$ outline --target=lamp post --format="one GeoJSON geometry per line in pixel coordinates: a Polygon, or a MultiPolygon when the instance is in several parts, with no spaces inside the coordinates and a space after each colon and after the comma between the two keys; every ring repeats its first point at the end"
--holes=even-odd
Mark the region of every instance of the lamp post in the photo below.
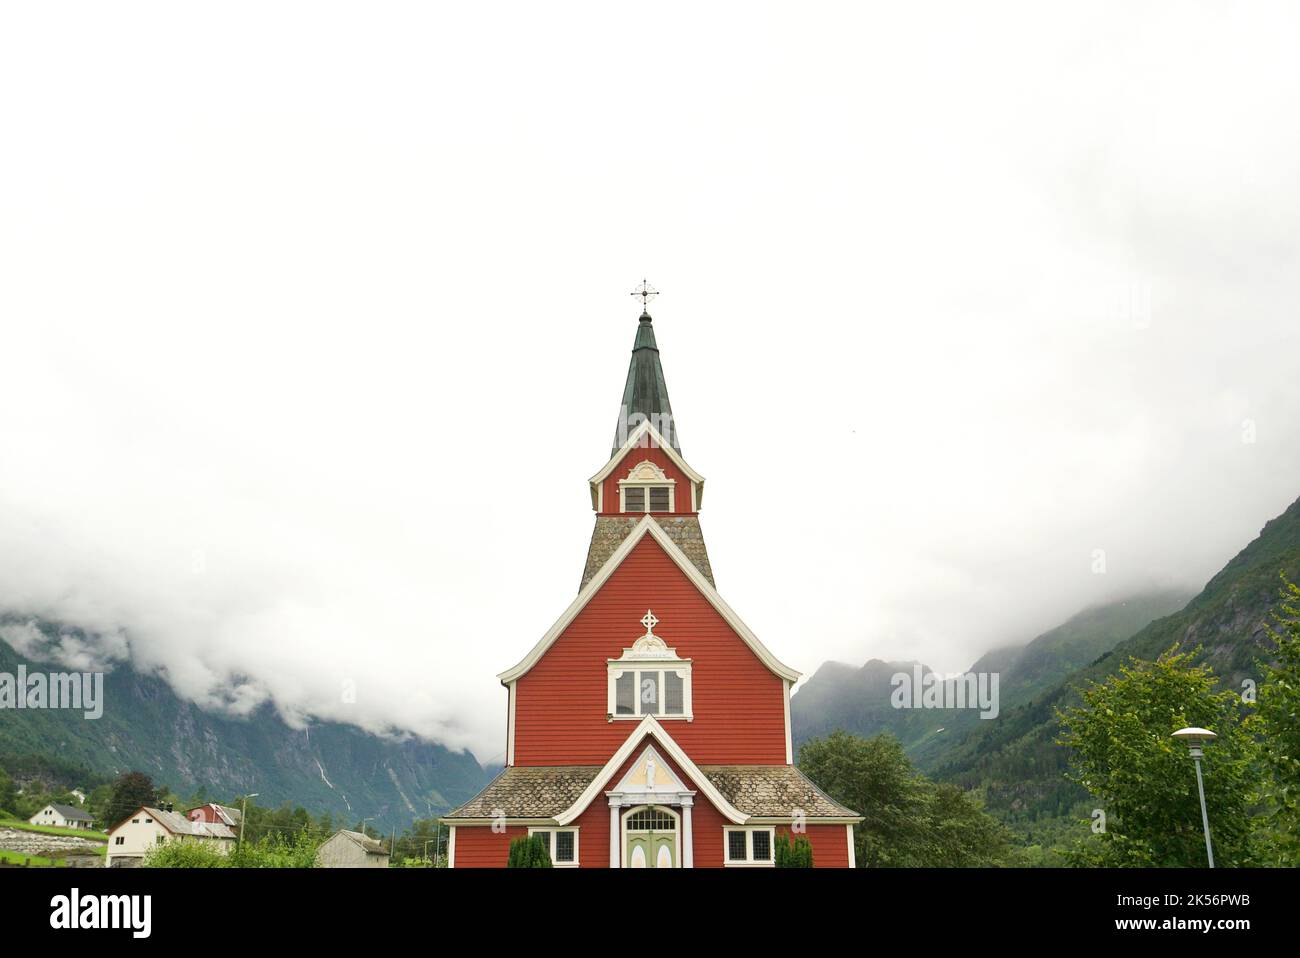
{"type": "Polygon", "coordinates": [[[1188,727],[1172,733],[1172,736],[1187,743],[1191,758],[1194,760],[1208,862],[1210,869],[1215,868],[1203,783],[1200,760],[1203,756],[1202,744],[1215,740],[1216,734],[1206,729],[1195,727],[1188,727]]]}
{"type": "Polygon", "coordinates": [[[247,805],[248,799],[258,797],[259,793],[251,793],[253,794],[243,796],[241,814],[239,835],[238,842],[238,846],[241,850],[244,837],[244,829],[247,816],[247,805]]]}

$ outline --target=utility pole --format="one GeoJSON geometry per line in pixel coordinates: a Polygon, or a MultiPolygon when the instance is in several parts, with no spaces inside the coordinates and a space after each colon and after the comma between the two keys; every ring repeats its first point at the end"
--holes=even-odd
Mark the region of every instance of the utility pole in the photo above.
{"type": "Polygon", "coordinates": [[[258,797],[259,793],[253,793],[250,795],[245,795],[242,800],[241,816],[238,843],[238,848],[242,850],[242,846],[244,838],[244,832],[247,815],[247,805],[248,799],[258,797]]]}

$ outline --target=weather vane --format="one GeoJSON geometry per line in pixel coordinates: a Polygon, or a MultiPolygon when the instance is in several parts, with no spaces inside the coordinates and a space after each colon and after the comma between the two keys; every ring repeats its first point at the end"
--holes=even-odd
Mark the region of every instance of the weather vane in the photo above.
{"type": "Polygon", "coordinates": [[[658,295],[658,291],[648,284],[643,277],[643,282],[631,292],[631,296],[642,298],[643,308],[643,312],[648,312],[648,303],[658,295]]]}

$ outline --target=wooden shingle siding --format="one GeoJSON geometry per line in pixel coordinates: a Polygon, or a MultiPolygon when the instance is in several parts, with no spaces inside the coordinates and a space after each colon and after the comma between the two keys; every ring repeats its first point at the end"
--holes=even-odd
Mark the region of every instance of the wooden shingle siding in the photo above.
{"type": "Polygon", "coordinates": [[[603,764],[633,729],[627,721],[607,721],[607,659],[619,657],[644,631],[638,621],[649,607],[659,619],[656,633],[683,658],[693,659],[693,721],[664,719],[665,728],[697,764],[785,764],[784,690],[782,680],[767,669],[654,540],[647,536],[640,542],[535,666],[517,681],[514,762],[519,765],[603,764]]]}

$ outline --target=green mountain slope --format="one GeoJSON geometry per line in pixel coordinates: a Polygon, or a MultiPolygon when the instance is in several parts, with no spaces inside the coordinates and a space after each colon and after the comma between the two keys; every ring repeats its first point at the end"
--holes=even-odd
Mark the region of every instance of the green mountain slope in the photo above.
{"type": "MultiPolygon", "coordinates": [[[[317,813],[327,811],[350,822],[368,816],[380,830],[402,829],[414,819],[430,817],[473,796],[488,779],[473,756],[417,740],[391,740],[339,723],[314,723],[302,731],[291,728],[268,705],[245,719],[209,713],[178,697],[165,681],[121,665],[105,677],[103,717],[88,721],[79,710],[0,710],[0,766],[17,756],[48,756],[110,776],[126,770],[139,770],[185,795],[203,786],[212,797],[258,792],[260,805],[273,806],[288,801],[317,813]]],[[[0,640],[0,672],[15,674],[20,663],[30,671],[68,671],[64,666],[30,661],[0,640]]]]}
{"type": "Polygon", "coordinates": [[[1278,600],[1281,572],[1293,580],[1300,576],[1300,499],[1278,517],[1268,522],[1258,537],[1229,562],[1182,610],[1154,621],[1092,663],[1018,707],[1006,712],[999,721],[975,728],[936,762],[933,772],[939,778],[984,791],[989,808],[1012,821],[1063,814],[1084,795],[1062,778],[1068,762],[1067,751],[1053,743],[1059,732],[1054,711],[1072,701],[1079,687],[1112,674],[1131,657],[1153,659],[1173,645],[1185,651],[1201,646],[1200,660],[1210,664],[1228,687],[1239,688],[1243,678],[1258,678],[1257,662],[1270,656],[1264,628],[1278,600]]]}
{"type": "MultiPolygon", "coordinates": [[[[793,735],[797,744],[839,728],[867,737],[887,730],[901,741],[917,765],[926,770],[943,760],[954,743],[982,724],[997,723],[997,719],[983,720],[975,710],[927,709],[894,709],[890,703],[891,677],[898,672],[912,673],[913,662],[887,663],[873,659],[859,669],[833,662],[824,664],[791,699],[793,735]]],[[[1136,597],[1086,610],[1022,647],[1004,647],[983,655],[968,671],[999,674],[999,697],[1002,713],[1028,701],[1133,634],[1154,619],[1178,609],[1189,598],[1185,593],[1161,592],[1136,597]]]]}

